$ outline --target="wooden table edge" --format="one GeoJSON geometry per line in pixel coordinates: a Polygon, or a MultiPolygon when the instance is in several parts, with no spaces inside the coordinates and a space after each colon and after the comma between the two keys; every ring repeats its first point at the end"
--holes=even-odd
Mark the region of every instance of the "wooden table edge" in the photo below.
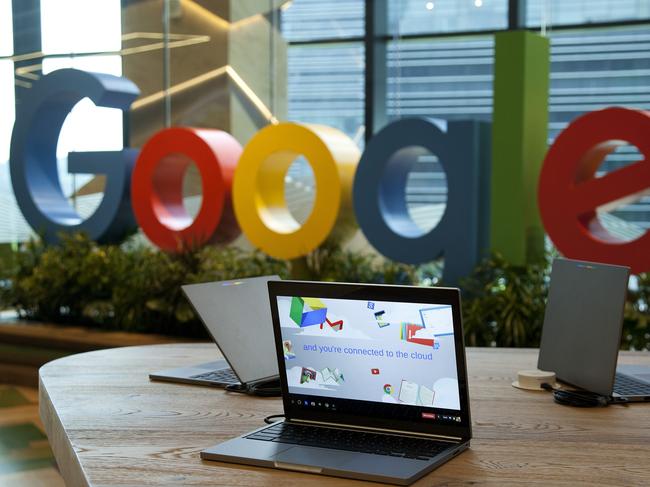
{"type": "Polygon", "coordinates": [[[79,458],[67,434],[45,387],[42,382],[39,369],[39,414],[60,472],[67,485],[72,485],[84,487],[90,487],[79,458]]]}

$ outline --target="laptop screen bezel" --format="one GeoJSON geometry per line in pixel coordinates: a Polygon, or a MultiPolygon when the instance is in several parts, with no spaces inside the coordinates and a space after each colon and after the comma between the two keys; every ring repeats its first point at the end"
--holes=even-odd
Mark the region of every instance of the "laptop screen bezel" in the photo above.
{"type": "MultiPolygon", "coordinates": [[[[463,331],[460,304],[460,291],[456,288],[399,286],[387,285],[309,282],[303,281],[270,281],[268,284],[275,341],[285,417],[289,420],[303,420],[327,423],[356,426],[452,437],[467,439],[471,437],[471,422],[463,331]],[[455,349],[460,400],[460,411],[449,411],[461,415],[461,421],[448,424],[439,421],[417,420],[402,420],[387,416],[369,415],[366,408],[364,415],[305,408],[292,403],[288,386],[277,300],[277,296],[296,296],[315,297],[327,299],[345,299],[430,304],[448,304],[452,306],[455,349]]],[[[364,404],[382,404],[361,400],[348,400],[358,404],[362,410],[364,404]]],[[[399,405],[398,408],[409,408],[415,406],[399,405]]]]}

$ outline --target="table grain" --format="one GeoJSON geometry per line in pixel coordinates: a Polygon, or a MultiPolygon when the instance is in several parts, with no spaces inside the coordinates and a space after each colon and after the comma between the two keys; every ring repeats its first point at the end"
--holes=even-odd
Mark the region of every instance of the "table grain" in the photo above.
{"type": "MultiPolygon", "coordinates": [[[[40,414],[62,475],[69,486],[242,486],[246,485],[304,487],[305,483],[328,486],[365,483],[336,478],[270,469],[204,461],[199,458],[200,450],[261,426],[266,415],[282,413],[280,399],[250,397],[214,388],[149,381],[148,374],[153,371],[215,360],[221,356],[214,345],[206,343],[139,346],[88,352],[59,359],[42,366],[39,375],[40,414]]],[[[494,485],[648,485],[650,481],[650,403],[590,409],[571,408],[555,404],[549,393],[517,390],[511,386],[518,370],[535,368],[538,350],[532,349],[468,348],[467,355],[473,433],[472,448],[415,483],[419,486],[494,485]]],[[[619,363],[650,364],[650,352],[623,352],[619,363]]]]}

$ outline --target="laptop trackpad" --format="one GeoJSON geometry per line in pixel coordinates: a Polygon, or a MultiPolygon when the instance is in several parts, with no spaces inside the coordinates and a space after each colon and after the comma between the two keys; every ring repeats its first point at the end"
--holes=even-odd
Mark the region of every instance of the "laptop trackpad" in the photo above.
{"type": "Polygon", "coordinates": [[[330,468],[339,469],[350,461],[350,452],[303,446],[297,446],[288,449],[280,453],[273,458],[278,468],[290,468],[291,465],[298,465],[311,466],[325,469],[330,468]]]}

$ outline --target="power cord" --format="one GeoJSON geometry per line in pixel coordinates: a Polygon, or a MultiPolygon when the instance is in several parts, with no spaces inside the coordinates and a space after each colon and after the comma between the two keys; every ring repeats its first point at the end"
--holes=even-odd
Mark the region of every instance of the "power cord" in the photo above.
{"type": "Polygon", "coordinates": [[[543,389],[553,393],[554,401],[559,404],[567,406],[587,408],[588,407],[605,407],[609,405],[612,399],[607,396],[587,391],[573,391],[553,388],[553,386],[547,383],[544,383],[540,385],[543,389]]]}
{"type": "Polygon", "coordinates": [[[271,415],[264,418],[264,422],[267,424],[272,424],[277,422],[279,421],[271,421],[272,419],[279,418],[283,418],[286,416],[283,414],[274,414],[276,415],[271,415]]]}
{"type": "Polygon", "coordinates": [[[281,396],[281,387],[279,379],[274,379],[269,381],[252,384],[251,385],[245,384],[233,384],[226,386],[225,390],[229,392],[239,393],[261,397],[277,397],[281,396]]]}

